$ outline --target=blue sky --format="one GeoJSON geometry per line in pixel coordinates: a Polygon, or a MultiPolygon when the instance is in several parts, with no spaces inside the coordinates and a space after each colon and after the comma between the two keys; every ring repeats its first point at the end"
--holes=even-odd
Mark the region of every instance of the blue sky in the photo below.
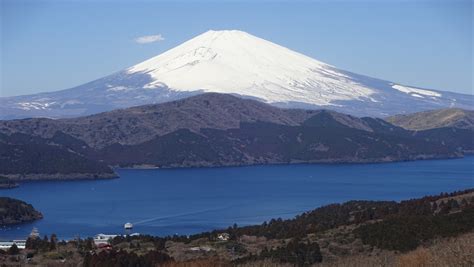
{"type": "Polygon", "coordinates": [[[340,68],[358,73],[414,86],[473,94],[473,60],[472,56],[473,34],[473,5],[471,1],[314,1],[169,1],[41,1],[1,0],[1,78],[0,97],[66,89],[108,75],[159,54],[209,29],[239,29],[279,44],[340,68]],[[161,34],[161,40],[144,44],[135,42],[138,37],[161,34]]]}

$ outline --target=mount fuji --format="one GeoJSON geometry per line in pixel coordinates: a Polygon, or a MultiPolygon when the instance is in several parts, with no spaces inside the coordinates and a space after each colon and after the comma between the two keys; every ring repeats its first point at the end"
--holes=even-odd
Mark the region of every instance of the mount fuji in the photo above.
{"type": "Polygon", "coordinates": [[[66,90],[31,95],[0,98],[0,119],[9,119],[31,117],[48,117],[53,118],[81,116],[120,108],[165,102],[207,92],[231,94],[254,99],[277,106],[289,108],[330,109],[359,116],[374,116],[379,117],[449,107],[473,109],[474,96],[449,92],[414,87],[369,77],[342,70],[281,46],[241,31],[208,31],[178,46],[150,59],[119,72],[91,82],[66,90]]]}

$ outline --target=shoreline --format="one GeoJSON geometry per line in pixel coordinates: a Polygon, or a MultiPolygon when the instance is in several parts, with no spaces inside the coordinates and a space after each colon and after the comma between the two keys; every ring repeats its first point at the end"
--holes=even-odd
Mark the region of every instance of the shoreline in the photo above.
{"type": "MultiPolygon", "coordinates": [[[[363,159],[359,160],[355,159],[328,159],[304,161],[304,160],[283,161],[265,162],[241,163],[215,164],[185,164],[177,166],[158,166],[150,164],[146,164],[129,166],[121,166],[119,165],[111,166],[113,170],[165,170],[223,168],[237,168],[242,167],[265,166],[303,165],[308,164],[332,166],[343,165],[359,165],[382,164],[422,161],[460,159],[474,155],[474,153],[468,153],[456,155],[419,155],[412,158],[395,159],[391,157],[387,157],[376,159],[363,159]]],[[[104,173],[100,174],[94,173],[83,173],[61,174],[62,173],[46,174],[42,173],[36,174],[0,174],[0,175],[8,178],[16,184],[16,186],[10,187],[4,187],[0,186],[0,189],[10,189],[19,187],[21,182],[36,181],[69,181],[92,180],[117,179],[121,177],[119,174],[115,172],[113,173],[104,173]]]]}
{"type": "Polygon", "coordinates": [[[19,184],[17,183],[12,183],[8,184],[0,184],[0,190],[5,189],[11,189],[19,187],[19,184]]]}
{"type": "Polygon", "coordinates": [[[176,166],[158,166],[149,164],[129,166],[112,165],[112,169],[123,170],[168,170],[191,169],[198,169],[227,168],[232,167],[236,168],[241,167],[266,166],[295,165],[324,165],[328,166],[347,165],[359,165],[384,164],[410,162],[422,161],[460,159],[471,156],[474,156],[474,153],[466,153],[466,154],[446,156],[445,155],[441,156],[433,155],[407,159],[390,159],[385,158],[379,159],[355,160],[339,159],[340,160],[332,159],[323,160],[301,161],[279,162],[253,163],[243,164],[235,163],[237,164],[205,165],[206,164],[198,165],[176,166]]]}
{"type": "MultiPolygon", "coordinates": [[[[332,159],[305,161],[276,162],[260,162],[244,164],[240,163],[221,164],[217,165],[207,164],[203,164],[172,166],[157,166],[149,164],[129,166],[111,166],[113,170],[169,170],[192,169],[237,168],[244,167],[267,166],[302,165],[323,165],[328,166],[351,165],[372,165],[410,162],[423,161],[450,160],[461,159],[467,157],[474,156],[474,153],[466,153],[458,155],[444,155],[440,156],[436,155],[419,155],[415,157],[406,159],[396,159],[388,157],[377,159],[356,160],[346,159],[332,159]]],[[[2,176],[9,178],[17,186],[9,187],[4,187],[0,186],[0,189],[12,189],[20,186],[21,182],[42,181],[69,181],[92,180],[120,179],[120,175],[116,172],[110,173],[97,174],[93,173],[53,174],[0,174],[2,176]]]]}
{"type": "Polygon", "coordinates": [[[81,173],[63,174],[59,173],[51,174],[0,174],[0,175],[8,178],[12,181],[16,182],[31,181],[58,181],[81,180],[93,180],[112,179],[119,178],[119,175],[115,173],[103,173],[99,174],[95,173],[81,173]]]}

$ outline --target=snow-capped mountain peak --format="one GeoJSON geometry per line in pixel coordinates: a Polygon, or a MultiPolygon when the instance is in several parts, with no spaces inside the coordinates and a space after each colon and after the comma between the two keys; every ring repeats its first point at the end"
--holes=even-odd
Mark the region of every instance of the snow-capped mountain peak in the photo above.
{"type": "Polygon", "coordinates": [[[331,105],[332,100],[346,100],[362,98],[369,98],[374,91],[353,81],[346,75],[329,65],[247,33],[235,30],[227,31],[208,31],[176,47],[146,61],[129,68],[127,73],[146,73],[152,77],[153,81],[147,84],[147,88],[161,87],[165,85],[172,90],[181,91],[190,91],[201,90],[207,92],[229,93],[252,96],[270,103],[291,101],[319,105],[331,105]]]}
{"type": "Polygon", "coordinates": [[[55,92],[23,96],[0,98],[0,118],[47,117],[67,117],[85,115],[114,109],[169,101],[206,92],[227,93],[260,100],[275,105],[284,107],[325,108],[360,116],[382,116],[448,107],[473,109],[474,96],[413,87],[348,72],[271,42],[242,31],[234,30],[223,31],[207,31],[157,56],[119,72],[74,88],[55,92]]]}

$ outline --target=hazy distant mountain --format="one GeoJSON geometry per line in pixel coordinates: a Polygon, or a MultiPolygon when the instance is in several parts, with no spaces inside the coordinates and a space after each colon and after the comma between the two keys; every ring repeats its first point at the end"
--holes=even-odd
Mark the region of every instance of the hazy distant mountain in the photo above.
{"type": "Polygon", "coordinates": [[[416,130],[424,130],[436,128],[449,127],[464,129],[474,129],[474,111],[468,110],[457,109],[451,108],[453,109],[447,109],[433,110],[403,115],[394,115],[386,119],[391,123],[407,129],[416,130]]]}
{"type": "Polygon", "coordinates": [[[208,31],[164,53],[122,71],[77,87],[61,91],[22,96],[0,98],[0,118],[48,117],[52,118],[81,116],[126,107],[165,102],[207,92],[227,93],[255,99],[280,107],[297,107],[311,109],[331,109],[358,116],[383,116],[433,109],[452,107],[473,109],[474,96],[441,91],[422,89],[373,78],[345,71],[244,32],[238,31],[208,31]]]}
{"type": "MultiPolygon", "coordinates": [[[[416,133],[393,125],[381,119],[368,117],[359,118],[327,110],[306,110],[282,109],[253,100],[239,98],[231,95],[209,93],[167,103],[128,108],[85,117],[64,119],[28,119],[0,121],[0,133],[4,134],[10,145],[29,143],[53,146],[46,149],[60,148],[77,156],[100,163],[97,168],[105,164],[128,167],[141,165],[161,167],[233,166],[240,165],[315,162],[378,162],[435,158],[457,157],[462,156],[464,151],[470,151],[474,149],[471,130],[462,129],[452,132],[422,131],[416,133]]],[[[11,149],[4,153],[3,160],[5,164],[19,165],[9,158],[9,152],[14,159],[15,150],[11,149]]],[[[42,148],[36,147],[32,150],[41,152],[42,148]]],[[[27,160],[39,161],[28,156],[27,160]]],[[[54,158],[55,153],[46,153],[54,158]]]]}

